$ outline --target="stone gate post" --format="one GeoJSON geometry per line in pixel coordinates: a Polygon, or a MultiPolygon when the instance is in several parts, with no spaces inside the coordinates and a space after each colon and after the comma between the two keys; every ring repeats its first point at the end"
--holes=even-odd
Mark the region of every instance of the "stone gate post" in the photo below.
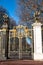
{"type": "Polygon", "coordinates": [[[34,48],[33,59],[36,60],[42,60],[43,59],[42,48],[42,39],[41,26],[42,24],[38,22],[36,22],[32,24],[33,28],[33,32],[34,40],[34,48]]]}

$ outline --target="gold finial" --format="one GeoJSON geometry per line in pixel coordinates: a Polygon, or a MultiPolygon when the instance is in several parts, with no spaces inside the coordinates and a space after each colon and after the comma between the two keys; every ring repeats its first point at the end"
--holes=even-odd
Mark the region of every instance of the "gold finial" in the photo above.
{"type": "Polygon", "coordinates": [[[25,28],[25,32],[26,38],[29,34],[29,30],[26,26],[25,28]]]}
{"type": "Polygon", "coordinates": [[[40,15],[40,11],[36,11],[34,14],[35,21],[36,23],[39,22],[38,16],[40,15]]]}

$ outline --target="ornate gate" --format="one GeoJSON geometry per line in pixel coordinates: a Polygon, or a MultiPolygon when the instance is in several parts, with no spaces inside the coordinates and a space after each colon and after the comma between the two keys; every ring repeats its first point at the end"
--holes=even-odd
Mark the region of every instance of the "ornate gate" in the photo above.
{"type": "Polygon", "coordinates": [[[9,50],[8,57],[12,59],[32,59],[32,32],[28,27],[21,25],[19,25],[13,28],[13,29],[9,31],[9,50]]]}
{"type": "MultiPolygon", "coordinates": [[[[34,44],[32,41],[34,39],[33,36],[32,36],[33,34],[32,34],[32,29],[30,29],[27,27],[26,26],[20,25],[19,26],[16,26],[16,27],[14,26],[14,28],[10,30],[9,30],[9,42],[8,42],[9,45],[8,45],[8,56],[10,59],[32,59],[32,53],[34,52],[34,47],[33,46],[34,46],[34,44]]],[[[7,43],[6,39],[7,40],[7,38],[6,38],[6,28],[5,27],[8,27],[4,25],[5,27],[2,28],[2,29],[0,29],[0,59],[5,59],[5,49],[6,49],[6,43],[7,43]]],[[[43,44],[42,44],[42,52],[43,52],[43,44]]],[[[42,35],[42,41],[43,41],[43,35],[42,35]]],[[[42,30],[42,34],[43,34],[43,30],[42,30]]],[[[42,28],[43,29],[43,28],[42,28]]],[[[42,42],[43,43],[43,42],[42,42]]]]}

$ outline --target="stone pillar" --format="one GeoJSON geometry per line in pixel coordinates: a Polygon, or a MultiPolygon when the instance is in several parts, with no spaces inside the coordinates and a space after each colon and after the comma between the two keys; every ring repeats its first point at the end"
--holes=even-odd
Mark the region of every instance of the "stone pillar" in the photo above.
{"type": "Polygon", "coordinates": [[[41,33],[42,35],[41,30],[41,25],[43,24],[39,23],[35,22],[37,23],[34,23],[32,24],[33,28],[34,40],[34,48],[33,59],[36,60],[42,60],[43,59],[42,56],[43,58],[42,51],[42,37],[41,33]]]}
{"type": "Polygon", "coordinates": [[[6,60],[5,53],[5,49],[3,49],[3,42],[4,44],[3,39],[3,33],[2,35],[3,30],[0,30],[1,34],[0,35],[0,60],[6,60]]]}

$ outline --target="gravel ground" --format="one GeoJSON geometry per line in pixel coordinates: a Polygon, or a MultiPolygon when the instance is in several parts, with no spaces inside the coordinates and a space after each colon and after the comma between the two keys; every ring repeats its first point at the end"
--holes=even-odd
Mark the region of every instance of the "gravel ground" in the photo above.
{"type": "Polygon", "coordinates": [[[29,60],[3,60],[5,61],[0,61],[0,65],[43,65],[43,61],[39,61],[29,60]]]}

